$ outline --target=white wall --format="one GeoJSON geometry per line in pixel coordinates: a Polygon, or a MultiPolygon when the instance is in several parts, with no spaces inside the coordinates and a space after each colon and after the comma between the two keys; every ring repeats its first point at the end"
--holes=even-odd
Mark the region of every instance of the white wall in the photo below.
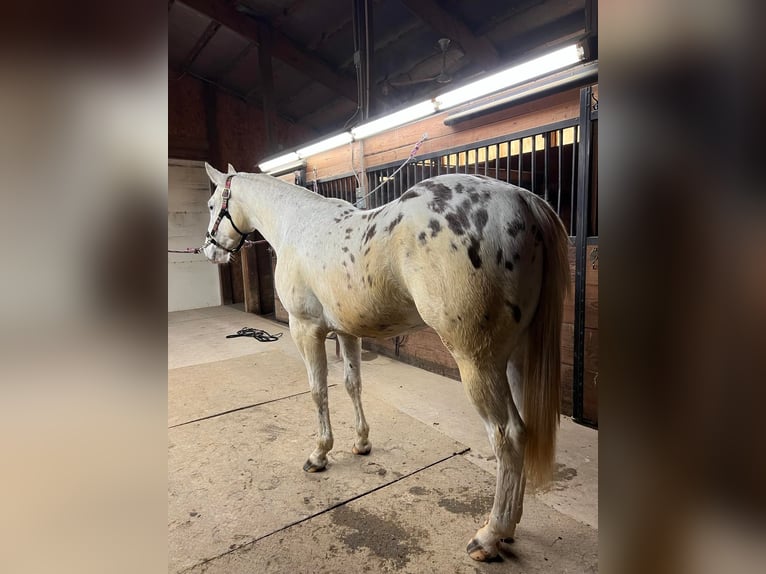
{"type": "MultiPolygon", "coordinates": [[[[210,185],[202,162],[179,160],[169,160],[168,211],[168,249],[183,249],[189,247],[198,247],[202,244],[209,222],[209,212],[206,204],[210,196],[210,185]]],[[[203,254],[180,254],[168,253],[168,311],[190,309],[220,305],[222,300],[217,266],[208,262],[203,254]]]]}

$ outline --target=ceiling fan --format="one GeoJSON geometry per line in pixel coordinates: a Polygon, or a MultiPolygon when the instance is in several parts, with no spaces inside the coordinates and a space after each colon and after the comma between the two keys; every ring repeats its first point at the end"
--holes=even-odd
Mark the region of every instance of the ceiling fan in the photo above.
{"type": "Polygon", "coordinates": [[[441,51],[441,69],[439,73],[430,77],[395,80],[390,80],[387,75],[381,86],[381,92],[385,96],[390,94],[392,88],[413,85],[430,82],[436,82],[442,84],[446,84],[452,82],[452,76],[446,71],[447,63],[446,59],[451,41],[449,38],[442,38],[438,40],[438,44],[441,51]]]}

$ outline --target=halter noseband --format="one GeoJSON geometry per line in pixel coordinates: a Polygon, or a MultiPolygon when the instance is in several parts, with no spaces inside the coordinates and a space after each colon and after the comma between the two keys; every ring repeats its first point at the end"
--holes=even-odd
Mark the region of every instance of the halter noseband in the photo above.
{"type": "Polygon", "coordinates": [[[204,247],[208,244],[212,244],[230,253],[237,253],[245,243],[246,237],[250,232],[246,233],[241,232],[236,226],[228,210],[228,202],[231,196],[231,191],[230,186],[234,175],[229,175],[226,180],[222,196],[222,202],[221,207],[212,229],[206,233],[206,239],[204,247]],[[224,217],[228,219],[233,228],[240,236],[239,244],[233,249],[226,247],[217,242],[214,236],[217,233],[219,225],[224,217]]]}

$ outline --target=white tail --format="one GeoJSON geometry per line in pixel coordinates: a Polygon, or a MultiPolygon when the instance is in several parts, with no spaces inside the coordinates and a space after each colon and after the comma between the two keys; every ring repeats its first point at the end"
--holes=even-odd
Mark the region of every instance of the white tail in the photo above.
{"type": "Polygon", "coordinates": [[[544,254],[543,277],[540,297],[536,312],[529,329],[523,373],[523,418],[526,429],[525,469],[528,480],[534,485],[541,485],[549,480],[553,464],[560,409],[560,346],[563,302],[569,288],[568,235],[560,219],[546,201],[530,193],[526,199],[543,237],[544,254]]]}

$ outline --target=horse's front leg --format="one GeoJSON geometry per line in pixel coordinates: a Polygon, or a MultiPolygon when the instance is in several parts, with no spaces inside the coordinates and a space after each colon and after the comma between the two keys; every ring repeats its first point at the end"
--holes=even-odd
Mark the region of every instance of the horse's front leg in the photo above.
{"type": "Polygon", "coordinates": [[[369,429],[363,410],[361,398],[361,341],[358,337],[337,333],[343,355],[344,363],[344,380],[346,389],[353,403],[355,414],[355,424],[357,439],[352,449],[353,454],[364,455],[369,454],[371,445],[368,439],[369,429]]]}
{"type": "Polygon", "coordinates": [[[317,407],[319,426],[319,434],[316,448],[311,454],[303,467],[304,471],[311,472],[316,472],[324,470],[327,464],[327,453],[333,448],[333,439],[328,406],[327,381],[327,361],[324,342],[325,342],[326,331],[313,323],[290,316],[290,328],[291,334],[304,360],[306,366],[312,397],[317,407]]]}

